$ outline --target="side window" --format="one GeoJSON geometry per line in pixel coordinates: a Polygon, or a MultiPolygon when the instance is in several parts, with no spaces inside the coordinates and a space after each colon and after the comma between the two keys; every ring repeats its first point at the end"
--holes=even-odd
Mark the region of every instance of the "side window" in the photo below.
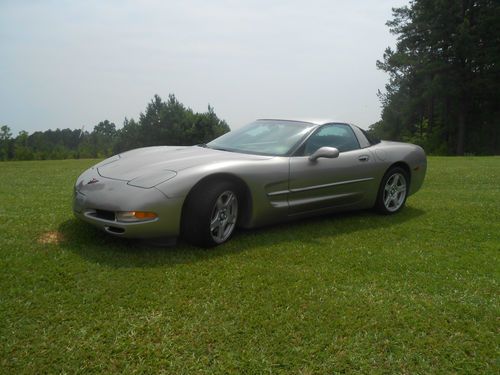
{"type": "Polygon", "coordinates": [[[352,126],[352,128],[357,137],[358,140],[361,148],[365,148],[371,146],[371,145],[365,134],[361,129],[356,126],[352,126]]]}
{"type": "Polygon", "coordinates": [[[304,146],[304,150],[303,155],[310,155],[318,149],[322,147],[336,147],[340,152],[344,152],[360,148],[358,141],[350,126],[343,124],[324,125],[308,138],[304,146]]]}

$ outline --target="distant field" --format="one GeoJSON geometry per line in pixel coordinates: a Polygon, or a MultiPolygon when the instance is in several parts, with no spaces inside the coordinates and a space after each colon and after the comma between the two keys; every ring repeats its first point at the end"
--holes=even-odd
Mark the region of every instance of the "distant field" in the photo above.
{"type": "Polygon", "coordinates": [[[143,243],[112,238],[74,220],[71,210],[71,188],[78,174],[96,161],[86,160],[0,163],[0,374],[30,373],[278,373],[315,374],[346,373],[500,373],[499,327],[500,307],[500,157],[430,158],[428,173],[423,189],[408,200],[406,210],[394,216],[380,216],[369,211],[313,219],[254,231],[239,232],[231,242],[213,250],[201,250],[182,243],[172,248],[157,248],[143,243]]]}

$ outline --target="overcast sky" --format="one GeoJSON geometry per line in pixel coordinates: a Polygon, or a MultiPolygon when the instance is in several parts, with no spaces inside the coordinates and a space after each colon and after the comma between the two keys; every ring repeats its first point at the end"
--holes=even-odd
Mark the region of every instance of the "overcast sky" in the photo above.
{"type": "Polygon", "coordinates": [[[385,47],[396,44],[385,23],[391,16],[391,8],[409,3],[403,0],[241,1],[216,0],[152,1],[18,1],[0,0],[0,125],[8,125],[16,136],[20,130],[34,131],[69,127],[90,130],[100,121],[108,119],[121,127],[125,117],[137,119],[155,93],[165,99],[172,92],[184,104],[196,111],[205,111],[211,104],[219,117],[225,119],[233,129],[258,118],[269,117],[326,117],[353,122],[365,128],[380,118],[380,104],[375,93],[387,83],[387,75],[375,68],[376,60],[381,58],[385,47]]]}

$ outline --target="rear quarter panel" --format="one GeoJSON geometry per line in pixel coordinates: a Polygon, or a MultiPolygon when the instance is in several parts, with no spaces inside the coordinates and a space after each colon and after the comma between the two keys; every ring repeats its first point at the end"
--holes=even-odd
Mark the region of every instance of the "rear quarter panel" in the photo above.
{"type": "Polygon", "coordinates": [[[386,141],[382,141],[378,144],[373,146],[373,151],[377,158],[379,160],[384,164],[386,172],[392,165],[399,163],[403,163],[407,165],[410,173],[410,186],[409,195],[412,195],[420,189],[423,183],[425,177],[427,166],[427,161],[425,151],[419,146],[407,143],[386,141]]]}

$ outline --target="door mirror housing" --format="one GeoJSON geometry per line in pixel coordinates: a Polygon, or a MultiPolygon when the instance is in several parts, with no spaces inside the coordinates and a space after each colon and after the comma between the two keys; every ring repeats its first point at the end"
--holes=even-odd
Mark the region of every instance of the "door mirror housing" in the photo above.
{"type": "Polygon", "coordinates": [[[318,149],[308,157],[310,161],[315,161],[319,158],[337,158],[339,155],[339,151],[337,148],[331,147],[322,147],[318,149]]]}

